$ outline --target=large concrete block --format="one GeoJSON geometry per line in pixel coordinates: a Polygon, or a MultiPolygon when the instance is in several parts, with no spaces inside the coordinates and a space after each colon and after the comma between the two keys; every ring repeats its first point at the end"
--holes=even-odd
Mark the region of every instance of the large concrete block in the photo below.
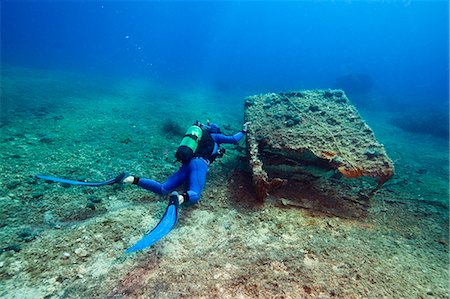
{"type": "MultiPolygon", "coordinates": [[[[376,139],[372,130],[364,121],[342,90],[305,90],[297,92],[272,93],[250,96],[245,99],[245,120],[252,122],[247,138],[247,148],[254,182],[258,199],[262,201],[274,188],[282,186],[293,186],[300,193],[307,189],[314,190],[326,197],[344,197],[355,198],[362,197],[366,198],[372,194],[394,174],[394,167],[383,146],[376,139]],[[348,180],[362,177],[373,179],[355,182],[348,180]]],[[[290,193],[296,190],[291,188],[290,193]]]]}

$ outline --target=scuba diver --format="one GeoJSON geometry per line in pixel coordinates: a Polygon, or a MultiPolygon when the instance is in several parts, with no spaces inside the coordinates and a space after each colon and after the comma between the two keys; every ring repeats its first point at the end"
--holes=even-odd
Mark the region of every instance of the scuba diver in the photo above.
{"type": "Polygon", "coordinates": [[[197,121],[187,131],[179,146],[175,156],[183,165],[163,183],[150,179],[131,176],[124,172],[114,178],[99,182],[92,182],[72,180],[43,175],[36,175],[37,178],[49,181],[81,186],[86,186],[97,187],[121,183],[133,184],[161,195],[165,195],[172,191],[169,197],[169,202],[164,214],[158,224],[133,245],[126,250],[125,253],[133,253],[144,249],[154,244],[170,232],[176,225],[178,218],[178,208],[180,204],[191,205],[196,204],[199,200],[204,186],[209,166],[217,157],[221,157],[226,150],[220,148],[221,143],[235,144],[241,140],[247,132],[250,123],[246,122],[241,131],[231,136],[222,134],[219,127],[213,123],[206,125],[202,124],[197,121]],[[181,194],[173,190],[186,182],[190,183],[187,191],[181,194]]]}
{"type": "Polygon", "coordinates": [[[178,161],[182,163],[181,167],[163,183],[151,179],[128,176],[123,179],[123,183],[133,184],[161,195],[165,195],[172,191],[187,181],[190,184],[188,190],[180,195],[177,191],[171,192],[170,199],[178,201],[179,205],[183,204],[190,205],[196,204],[199,200],[206,180],[206,176],[209,169],[209,165],[218,157],[223,156],[225,150],[220,148],[220,144],[237,144],[244,136],[247,133],[249,122],[245,123],[241,131],[231,136],[224,135],[216,124],[212,123],[206,125],[202,124],[197,121],[187,131],[175,155],[178,161]]]}

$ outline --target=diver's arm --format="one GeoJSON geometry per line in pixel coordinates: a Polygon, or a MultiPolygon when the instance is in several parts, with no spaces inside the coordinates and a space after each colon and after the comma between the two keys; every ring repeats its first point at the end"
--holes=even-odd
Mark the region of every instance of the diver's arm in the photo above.
{"type": "Polygon", "coordinates": [[[216,143],[220,144],[224,143],[229,144],[235,144],[239,142],[244,136],[246,132],[243,130],[231,136],[229,136],[221,134],[211,134],[211,136],[216,143]]]}
{"type": "Polygon", "coordinates": [[[250,124],[250,122],[246,122],[243,126],[243,130],[231,136],[229,136],[221,134],[211,134],[211,135],[215,142],[219,144],[224,143],[235,144],[239,142],[244,136],[247,133],[248,127],[250,124]]]}

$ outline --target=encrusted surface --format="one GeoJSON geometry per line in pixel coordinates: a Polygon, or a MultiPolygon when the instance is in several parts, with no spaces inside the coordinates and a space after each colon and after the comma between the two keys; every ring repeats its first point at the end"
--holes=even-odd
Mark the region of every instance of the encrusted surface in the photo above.
{"type": "Polygon", "coordinates": [[[268,170],[273,164],[277,166],[273,173],[284,173],[286,177],[300,165],[314,165],[326,169],[335,169],[348,179],[363,176],[376,178],[379,183],[383,183],[393,175],[394,171],[393,163],[387,155],[382,144],[376,140],[373,132],[361,117],[342,90],[309,90],[286,93],[273,93],[251,96],[245,99],[245,120],[253,122],[248,135],[248,148],[250,156],[250,163],[258,193],[258,198],[263,199],[267,191],[271,191],[271,183],[268,178],[268,170]]]}

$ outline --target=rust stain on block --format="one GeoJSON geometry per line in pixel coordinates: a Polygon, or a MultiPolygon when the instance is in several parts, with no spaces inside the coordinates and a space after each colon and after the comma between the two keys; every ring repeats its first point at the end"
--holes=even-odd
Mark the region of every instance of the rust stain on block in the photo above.
{"type": "Polygon", "coordinates": [[[247,146],[254,183],[256,187],[258,199],[263,200],[274,187],[281,185],[281,181],[286,182],[297,173],[303,173],[311,171],[313,177],[319,175],[314,173],[317,169],[338,172],[346,178],[371,177],[376,179],[377,189],[394,174],[394,167],[383,146],[376,139],[372,130],[364,121],[342,90],[305,90],[296,92],[278,93],[271,93],[246,97],[245,102],[245,120],[252,122],[247,138],[247,146]]]}

